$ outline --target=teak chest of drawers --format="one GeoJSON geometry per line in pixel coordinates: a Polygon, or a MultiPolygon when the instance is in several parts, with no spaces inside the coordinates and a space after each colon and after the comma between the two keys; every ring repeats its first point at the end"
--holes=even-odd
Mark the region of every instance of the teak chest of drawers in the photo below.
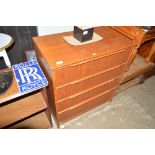
{"type": "Polygon", "coordinates": [[[72,32],[36,37],[33,38],[34,43],[38,60],[49,82],[48,93],[49,98],[51,102],[51,106],[58,125],[59,125],[89,110],[107,101],[110,101],[114,95],[123,74],[133,51],[135,45],[133,41],[127,37],[110,27],[97,27],[93,30],[97,33],[104,38],[99,41],[92,43],[79,46],[73,46],[67,43],[63,38],[63,36],[72,35],[72,32]]]}

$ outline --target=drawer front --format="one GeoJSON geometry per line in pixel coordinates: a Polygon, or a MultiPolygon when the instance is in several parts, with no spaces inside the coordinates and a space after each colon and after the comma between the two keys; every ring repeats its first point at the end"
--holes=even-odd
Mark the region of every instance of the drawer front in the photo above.
{"type": "Polygon", "coordinates": [[[46,104],[40,92],[36,94],[32,95],[10,103],[1,107],[0,108],[0,128],[2,128],[12,124],[31,115],[43,110],[47,108],[46,104]]]}
{"type": "Polygon", "coordinates": [[[62,87],[56,88],[56,91],[55,96],[57,101],[61,100],[68,97],[72,95],[74,95],[81,92],[101,84],[113,79],[120,76],[123,70],[125,65],[122,65],[118,67],[108,71],[86,79],[78,82],[69,83],[68,85],[62,87]]]}
{"type": "Polygon", "coordinates": [[[99,105],[103,104],[105,102],[109,101],[114,94],[115,90],[112,90],[110,91],[105,94],[103,94],[95,98],[83,103],[82,104],[77,106],[73,108],[70,108],[63,112],[59,113],[58,114],[58,119],[60,123],[60,124],[72,119],[73,118],[80,115],[81,114],[86,112],[98,106],[99,105]]]}
{"type": "Polygon", "coordinates": [[[96,87],[88,90],[89,91],[86,91],[80,94],[71,96],[64,100],[60,101],[59,101],[56,103],[57,109],[59,112],[67,109],[87,100],[105,92],[112,89],[112,88],[116,87],[117,84],[119,80],[119,78],[116,79],[109,82],[96,87]]]}
{"type": "Polygon", "coordinates": [[[77,64],[75,64],[54,70],[55,84],[56,87],[64,85],[70,82],[72,82],[83,78],[88,77],[94,74],[98,73],[116,66],[122,64],[126,62],[130,54],[131,49],[127,49],[127,50],[121,52],[113,55],[101,58],[100,58],[93,60],[84,61],[77,64]]]}

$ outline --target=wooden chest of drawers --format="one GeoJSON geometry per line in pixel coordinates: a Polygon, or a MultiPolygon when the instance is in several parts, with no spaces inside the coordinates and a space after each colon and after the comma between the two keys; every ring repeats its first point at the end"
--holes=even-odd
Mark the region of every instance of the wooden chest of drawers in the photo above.
{"type": "Polygon", "coordinates": [[[59,125],[89,110],[107,101],[110,101],[114,95],[124,71],[131,56],[135,45],[133,41],[127,37],[110,27],[98,27],[94,29],[96,33],[103,37],[103,39],[94,43],[87,44],[79,46],[73,46],[67,43],[63,38],[63,36],[72,35],[72,32],[70,32],[52,35],[37,37],[33,38],[34,43],[38,60],[47,77],[49,82],[48,93],[49,98],[51,101],[51,106],[58,125],[59,125]]]}
{"type": "Polygon", "coordinates": [[[121,33],[127,36],[133,40],[137,43],[137,46],[133,55],[131,58],[129,65],[132,64],[132,63],[136,57],[137,52],[139,54],[146,59],[146,62],[151,62],[149,61],[155,62],[155,26],[114,26],[112,27],[121,33]]]}

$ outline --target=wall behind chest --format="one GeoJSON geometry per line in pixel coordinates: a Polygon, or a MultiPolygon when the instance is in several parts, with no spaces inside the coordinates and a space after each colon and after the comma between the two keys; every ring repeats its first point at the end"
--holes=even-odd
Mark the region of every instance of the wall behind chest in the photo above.
{"type": "MultiPolygon", "coordinates": [[[[35,26],[0,26],[0,33],[4,33],[9,35],[13,37],[15,42],[14,43],[11,47],[7,49],[7,53],[11,62],[11,64],[16,64],[22,62],[23,62],[23,57],[26,50],[30,50],[35,48],[33,48],[32,37],[34,36],[38,36],[37,29],[37,27],[35,26]]],[[[5,64],[3,59],[0,59],[0,69],[5,68],[5,64]]]]}
{"type": "Polygon", "coordinates": [[[52,34],[64,32],[71,31],[73,31],[73,26],[39,26],[37,27],[38,31],[38,34],[39,36],[52,34]]]}

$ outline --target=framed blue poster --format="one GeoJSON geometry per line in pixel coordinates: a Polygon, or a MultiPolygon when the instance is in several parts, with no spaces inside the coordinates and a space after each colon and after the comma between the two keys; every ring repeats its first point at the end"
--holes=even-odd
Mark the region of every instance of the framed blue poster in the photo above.
{"type": "Polygon", "coordinates": [[[23,93],[30,92],[34,90],[36,90],[40,88],[45,87],[48,85],[48,82],[37,61],[35,60],[31,60],[33,61],[28,61],[23,63],[17,64],[12,66],[14,73],[19,89],[20,92],[23,93]]]}

